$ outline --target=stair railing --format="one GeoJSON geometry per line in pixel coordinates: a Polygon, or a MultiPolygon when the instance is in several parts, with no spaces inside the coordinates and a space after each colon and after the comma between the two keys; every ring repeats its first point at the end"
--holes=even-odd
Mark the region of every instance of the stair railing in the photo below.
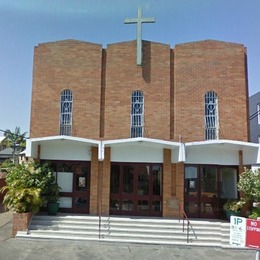
{"type": "Polygon", "coordinates": [[[99,214],[99,239],[101,239],[101,214],[99,214]]]}
{"type": "Polygon", "coordinates": [[[187,233],[186,240],[187,238],[187,243],[189,243],[189,236],[190,230],[192,231],[195,237],[196,240],[197,238],[197,236],[194,230],[188,217],[187,216],[187,215],[180,203],[179,204],[179,223],[181,220],[181,216],[182,214],[183,228],[183,233],[185,230],[185,220],[187,223],[187,233]]]}

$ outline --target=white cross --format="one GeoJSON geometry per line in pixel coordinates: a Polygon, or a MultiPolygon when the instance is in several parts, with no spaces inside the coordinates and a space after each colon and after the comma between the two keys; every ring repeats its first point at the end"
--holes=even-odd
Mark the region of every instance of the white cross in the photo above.
{"type": "Polygon", "coordinates": [[[142,18],[142,9],[138,9],[138,17],[136,18],[125,19],[125,24],[131,24],[136,23],[137,25],[137,65],[142,65],[142,23],[153,23],[155,22],[155,18],[142,18]]]}

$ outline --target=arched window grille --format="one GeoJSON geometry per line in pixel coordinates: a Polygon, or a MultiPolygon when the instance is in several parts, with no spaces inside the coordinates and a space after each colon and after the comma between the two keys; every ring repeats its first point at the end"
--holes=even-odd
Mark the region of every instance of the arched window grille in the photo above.
{"type": "Polygon", "coordinates": [[[144,131],[144,99],[143,92],[141,91],[135,91],[132,93],[132,97],[131,101],[132,105],[131,106],[131,136],[132,138],[137,137],[143,137],[144,131]]]}
{"type": "Polygon", "coordinates": [[[61,91],[60,102],[60,135],[68,135],[68,136],[72,135],[72,112],[73,98],[72,91],[68,89],[61,91]]]}
{"type": "Polygon", "coordinates": [[[205,139],[208,140],[214,140],[219,138],[219,127],[218,108],[218,101],[216,92],[210,91],[205,94],[205,139]]]}

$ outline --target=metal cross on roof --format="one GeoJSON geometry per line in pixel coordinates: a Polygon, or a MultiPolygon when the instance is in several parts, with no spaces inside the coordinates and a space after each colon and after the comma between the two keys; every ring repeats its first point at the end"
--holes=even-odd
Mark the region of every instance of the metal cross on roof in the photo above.
{"type": "Polygon", "coordinates": [[[136,18],[125,19],[125,24],[132,24],[136,23],[137,25],[137,65],[142,65],[142,23],[153,23],[155,22],[155,18],[142,18],[142,9],[139,8],[138,11],[138,17],[136,18]]]}

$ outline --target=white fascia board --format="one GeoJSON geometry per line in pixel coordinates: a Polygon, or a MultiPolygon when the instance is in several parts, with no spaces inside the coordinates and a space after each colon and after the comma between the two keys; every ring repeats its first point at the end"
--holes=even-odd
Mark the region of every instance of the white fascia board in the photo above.
{"type": "Polygon", "coordinates": [[[58,140],[65,141],[63,140],[72,141],[86,143],[96,145],[94,146],[98,146],[100,142],[100,141],[92,139],[88,139],[84,138],[76,137],[61,135],[57,136],[50,136],[46,137],[34,138],[28,139],[31,140],[31,143],[38,143],[48,141],[56,141],[58,140]]]}
{"type": "Polygon", "coordinates": [[[203,141],[193,142],[189,142],[185,143],[186,148],[187,147],[198,146],[217,145],[216,144],[224,145],[224,144],[228,145],[232,145],[246,147],[259,147],[259,144],[255,143],[245,142],[241,141],[229,140],[222,139],[220,140],[211,140],[203,141]]]}
{"type": "Polygon", "coordinates": [[[148,138],[139,137],[137,138],[118,139],[111,140],[107,140],[103,141],[104,146],[109,146],[111,147],[115,145],[125,144],[130,143],[128,144],[139,143],[143,143],[156,144],[169,149],[174,148],[179,148],[180,144],[179,142],[166,141],[164,140],[148,138]]]}

